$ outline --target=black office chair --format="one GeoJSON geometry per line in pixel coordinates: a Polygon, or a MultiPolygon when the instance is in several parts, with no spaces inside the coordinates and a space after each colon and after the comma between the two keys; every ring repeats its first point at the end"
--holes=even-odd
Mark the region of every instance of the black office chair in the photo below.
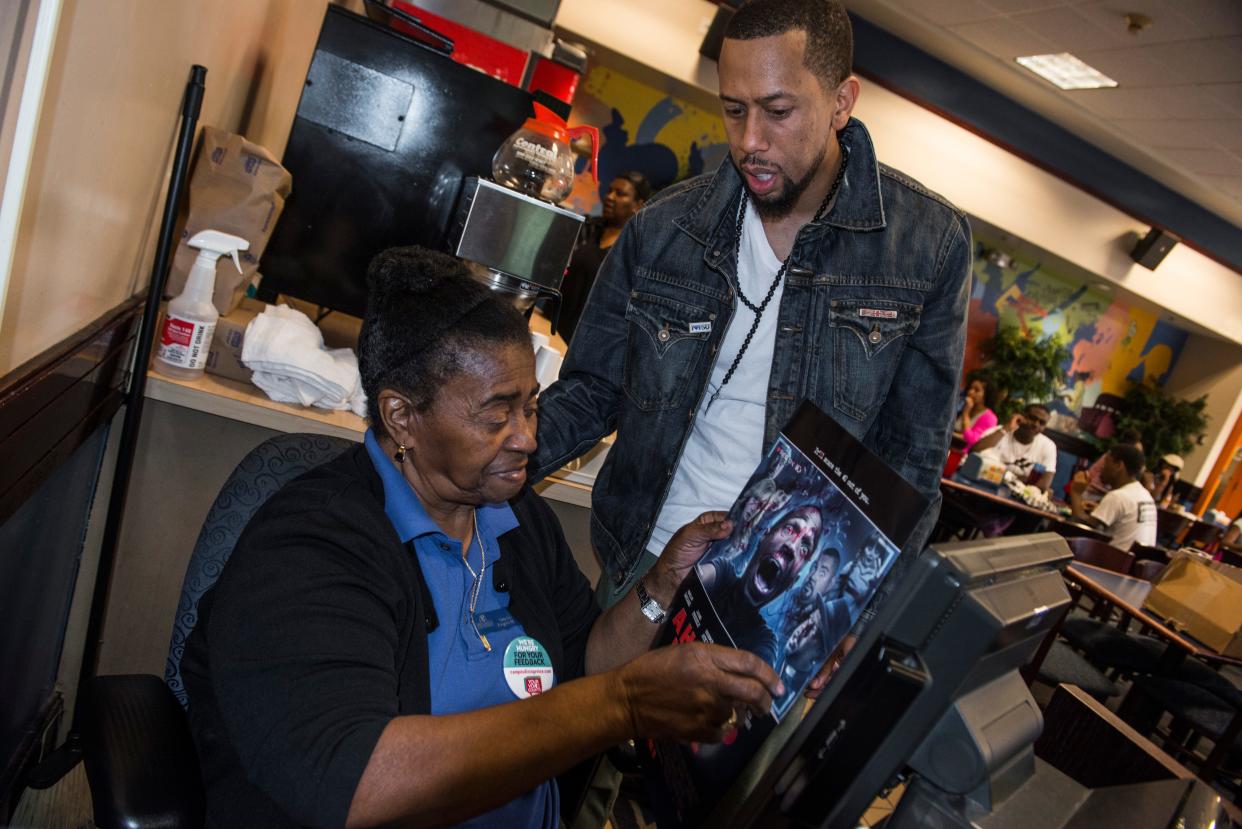
{"type": "Polygon", "coordinates": [[[199,598],[216,582],[243,529],[260,506],[289,481],[337,456],[353,445],[349,440],[310,434],[282,434],[265,441],[245,456],[226,481],[204,521],[186,571],[163,680],[151,675],[98,676],[92,680],[83,723],[84,762],[91,790],[96,825],[102,829],[196,829],[204,825],[205,803],[198,761],[185,712],[188,703],[179,668],[185,644],[196,623],[199,598]]]}

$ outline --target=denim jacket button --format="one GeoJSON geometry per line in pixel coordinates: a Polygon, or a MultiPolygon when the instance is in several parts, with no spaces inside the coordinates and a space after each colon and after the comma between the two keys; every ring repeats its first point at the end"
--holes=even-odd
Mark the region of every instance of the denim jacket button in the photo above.
{"type": "Polygon", "coordinates": [[[667,342],[670,338],[670,334],[667,328],[659,330],[657,337],[661,342],[667,342]]]}
{"type": "Polygon", "coordinates": [[[868,340],[873,344],[879,344],[882,339],[882,333],[877,329],[873,329],[868,336],[868,340]]]}

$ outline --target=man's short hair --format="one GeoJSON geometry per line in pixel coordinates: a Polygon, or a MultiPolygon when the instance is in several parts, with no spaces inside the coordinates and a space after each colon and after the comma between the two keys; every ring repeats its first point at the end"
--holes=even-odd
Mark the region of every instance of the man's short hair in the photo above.
{"type": "Polygon", "coordinates": [[[1109,454],[1112,458],[1122,463],[1130,477],[1137,478],[1142,472],[1145,465],[1144,453],[1136,446],[1129,444],[1117,444],[1110,449],[1109,454]]]}
{"type": "Polygon", "coordinates": [[[853,46],[852,25],[843,5],[835,0],[750,0],[735,13],[726,27],[725,39],[748,40],[781,35],[794,29],[806,32],[804,65],[827,88],[835,87],[850,75],[853,61],[853,46]]]}
{"type": "Polygon", "coordinates": [[[1039,410],[1048,418],[1051,414],[1050,409],[1045,405],[1041,403],[1028,403],[1024,410],[1025,413],[1030,413],[1035,410],[1039,410]]]}

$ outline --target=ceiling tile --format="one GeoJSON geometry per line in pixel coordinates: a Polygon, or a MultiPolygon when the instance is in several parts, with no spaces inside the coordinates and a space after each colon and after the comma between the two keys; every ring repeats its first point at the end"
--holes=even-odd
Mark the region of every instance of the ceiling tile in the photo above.
{"type": "Polygon", "coordinates": [[[1211,99],[1221,107],[1223,112],[1230,112],[1235,115],[1242,115],[1242,84],[1214,84],[1200,87],[1211,99]]]}
{"type": "Polygon", "coordinates": [[[1015,15],[1012,19],[1055,45],[1053,51],[1058,52],[1067,51],[1076,52],[1105,48],[1119,44],[1106,32],[1072,8],[1061,7],[1015,15]]]}
{"type": "Polygon", "coordinates": [[[1161,116],[1166,118],[1204,120],[1222,115],[1222,105],[1218,97],[1212,94],[1209,87],[1180,85],[1174,86],[1139,87],[1123,86],[1107,89],[1074,91],[1073,100],[1087,111],[1105,119],[1142,119],[1161,116]]]}
{"type": "Polygon", "coordinates": [[[1175,67],[1180,75],[1188,81],[1196,83],[1231,83],[1242,82],[1242,36],[1232,36],[1152,45],[1144,49],[1144,53],[1166,66],[1175,67]]]}
{"type": "Polygon", "coordinates": [[[1158,150],[1159,155],[1170,162],[1202,176],[1242,176],[1242,156],[1221,150],[1171,149],[1158,150]]]}
{"type": "Polygon", "coordinates": [[[1118,119],[1110,123],[1133,141],[1151,148],[1164,149],[1189,149],[1210,150],[1218,149],[1211,140],[1196,131],[1179,127],[1177,120],[1164,118],[1140,120],[1118,119]]]}
{"type": "Polygon", "coordinates": [[[1177,14],[1191,21],[1209,35],[1218,36],[1225,36],[1242,34],[1242,4],[1235,0],[1179,0],[1173,6],[1177,14]]]}
{"type": "Polygon", "coordinates": [[[1179,122],[1177,126],[1188,130],[1219,146],[1232,150],[1242,150],[1242,118],[1224,118],[1218,119],[1179,122]]]}
{"type": "Polygon", "coordinates": [[[1054,51],[1052,43],[1021,25],[1006,19],[1002,20],[962,24],[947,27],[966,40],[993,55],[1009,60],[1025,55],[1044,54],[1054,51]]]}
{"type": "Polygon", "coordinates": [[[1083,52],[1077,56],[1126,87],[1159,87],[1188,82],[1183,67],[1170,65],[1166,60],[1161,60],[1148,49],[1127,48],[1083,52]]]}
{"type": "Polygon", "coordinates": [[[1222,177],[1213,177],[1209,182],[1210,185],[1235,198],[1242,200],[1242,177],[1222,177]]]}
{"type": "Polygon", "coordinates": [[[1233,34],[1233,31],[1217,31],[1205,22],[1179,13],[1182,2],[1171,3],[1166,0],[1127,0],[1123,6],[1113,0],[1076,4],[1076,10],[1107,33],[1108,42],[1115,46],[1144,46],[1159,43],[1233,34]],[[1128,31],[1125,16],[1129,13],[1139,13],[1147,16],[1153,21],[1149,28],[1133,34],[1128,31]]]}
{"type": "Polygon", "coordinates": [[[1069,0],[985,0],[988,5],[1004,13],[1014,14],[1039,9],[1070,5],[1069,0]]]}
{"type": "Polygon", "coordinates": [[[892,4],[910,13],[923,17],[932,25],[943,26],[994,19],[1004,16],[1002,12],[997,11],[980,0],[897,0],[892,4]]]}

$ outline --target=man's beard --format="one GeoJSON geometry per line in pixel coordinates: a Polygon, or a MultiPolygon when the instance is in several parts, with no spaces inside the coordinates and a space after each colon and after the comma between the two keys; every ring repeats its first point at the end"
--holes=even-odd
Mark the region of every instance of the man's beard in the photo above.
{"type": "MultiPolygon", "coordinates": [[[[766,219],[782,219],[789,215],[823,164],[827,154],[827,145],[825,145],[804,176],[796,181],[789,178],[782,168],[772,168],[781,179],[784,185],[771,195],[760,198],[750,191],[749,184],[742,177],[751,201],[760,217],[766,219]]],[[[764,166],[762,159],[754,156],[746,156],[741,164],[764,166]]]]}

